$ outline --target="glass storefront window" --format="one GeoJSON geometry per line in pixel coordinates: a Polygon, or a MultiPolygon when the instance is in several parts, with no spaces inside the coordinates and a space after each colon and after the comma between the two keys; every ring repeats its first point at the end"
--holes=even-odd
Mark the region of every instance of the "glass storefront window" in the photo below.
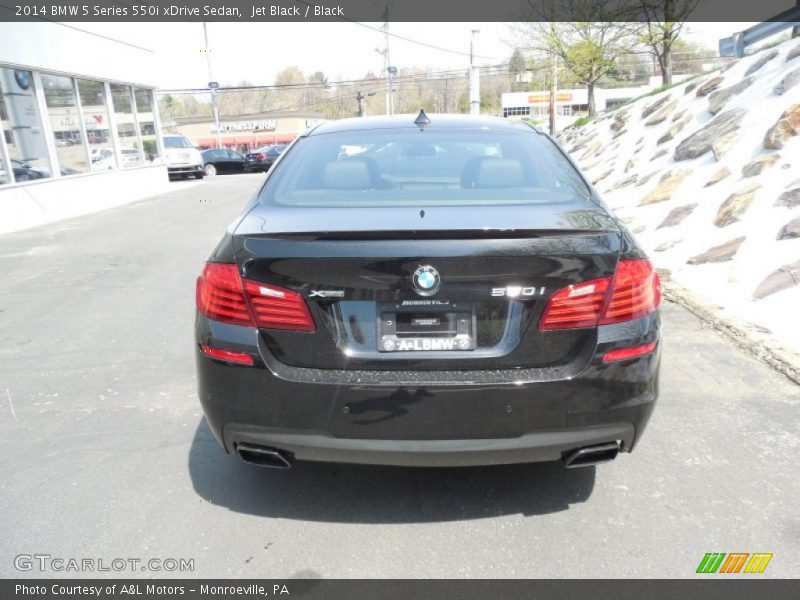
{"type": "Polygon", "coordinates": [[[139,166],[143,164],[140,139],[136,127],[132,102],[132,89],[128,86],[111,84],[111,93],[122,157],[122,167],[127,168],[139,166]]]}
{"type": "Polygon", "coordinates": [[[10,136],[10,130],[7,135],[7,126],[6,124],[8,120],[7,112],[5,108],[4,98],[2,93],[0,90],[0,137],[0,163],[0,185],[6,184],[11,182],[9,167],[8,166],[2,152],[2,141],[10,136]]]}
{"type": "Polygon", "coordinates": [[[81,130],[79,113],[72,79],[67,77],[42,74],[41,79],[49,118],[60,169],[62,175],[68,175],[88,171],[88,164],[81,130]]]}
{"type": "Polygon", "coordinates": [[[109,123],[109,118],[106,101],[105,87],[103,83],[99,81],[86,80],[78,79],[77,84],[89,149],[89,157],[92,171],[104,171],[114,169],[117,165],[109,123]]]}
{"type": "Polygon", "coordinates": [[[0,90],[2,98],[0,105],[0,128],[7,144],[11,167],[16,182],[31,181],[50,177],[51,169],[35,94],[35,85],[30,71],[7,68],[0,68],[0,90]]]}
{"type": "Polygon", "coordinates": [[[158,161],[158,145],[156,139],[155,119],[154,119],[152,91],[147,89],[135,89],[135,103],[145,161],[151,163],[158,161]]]}

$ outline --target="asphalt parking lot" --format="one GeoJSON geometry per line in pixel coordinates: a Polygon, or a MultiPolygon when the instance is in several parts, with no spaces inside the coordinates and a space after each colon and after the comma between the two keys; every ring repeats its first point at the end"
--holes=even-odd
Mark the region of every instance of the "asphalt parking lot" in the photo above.
{"type": "Polygon", "coordinates": [[[764,577],[800,577],[800,477],[800,388],[740,350],[677,305],[666,304],[661,399],[638,451],[596,468],[565,470],[558,464],[435,470],[299,463],[290,471],[259,470],[223,454],[204,423],[196,395],[193,352],[194,283],[208,254],[264,175],[241,175],[208,179],[195,185],[176,183],[172,193],[99,213],[0,237],[0,531],[0,577],[102,574],[19,572],[14,565],[14,556],[37,553],[66,558],[194,558],[195,572],[142,574],[209,577],[692,577],[705,552],[774,552],[764,577]]]}

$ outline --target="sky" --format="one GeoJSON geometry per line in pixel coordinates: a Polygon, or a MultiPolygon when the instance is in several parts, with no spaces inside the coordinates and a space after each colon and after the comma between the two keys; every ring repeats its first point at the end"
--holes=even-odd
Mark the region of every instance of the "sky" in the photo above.
{"type": "MultiPolygon", "coordinates": [[[[296,65],[306,74],[321,70],[331,81],[361,78],[370,71],[380,76],[384,59],[376,50],[384,47],[384,34],[350,22],[298,23],[234,23],[214,22],[207,25],[211,51],[213,79],[224,85],[234,85],[246,80],[251,84],[272,85],[277,73],[289,66],[296,65]]],[[[390,37],[390,61],[397,67],[428,67],[434,71],[468,67],[471,30],[479,29],[477,51],[480,64],[506,63],[513,50],[515,35],[507,23],[390,23],[391,33],[462,54],[427,47],[390,37]]],[[[150,49],[159,55],[159,71],[153,75],[154,83],[166,89],[205,87],[209,82],[201,23],[79,23],[77,27],[150,49]]],[[[687,23],[687,38],[701,41],[715,49],[719,39],[746,28],[753,23],[687,23]]],[[[371,27],[379,28],[381,23],[366,23],[371,27]]]]}

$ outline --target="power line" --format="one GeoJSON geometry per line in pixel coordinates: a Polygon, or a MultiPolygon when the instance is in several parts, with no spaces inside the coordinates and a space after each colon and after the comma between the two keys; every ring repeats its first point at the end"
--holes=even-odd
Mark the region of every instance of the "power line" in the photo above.
{"type": "MultiPolygon", "coordinates": [[[[361,85],[375,83],[379,81],[384,82],[383,79],[372,78],[331,81],[325,83],[307,82],[292,84],[257,85],[249,86],[222,86],[218,88],[219,92],[275,91],[286,90],[321,89],[351,85],[361,85]]],[[[439,71],[432,71],[416,74],[397,75],[393,78],[395,82],[411,80],[433,80],[450,75],[467,76],[468,68],[464,67],[463,69],[455,69],[439,71]]],[[[175,95],[186,94],[196,94],[209,93],[208,88],[182,88],[157,90],[160,95],[171,94],[175,95]]],[[[490,76],[494,73],[510,72],[510,64],[481,66],[480,69],[490,76]]]]}
{"type": "MultiPolygon", "coordinates": [[[[51,20],[45,17],[29,15],[31,18],[77,31],[89,35],[102,39],[130,47],[135,49],[144,51],[153,54],[154,50],[147,48],[122,40],[84,29],[65,23],[51,20]]],[[[5,10],[9,12],[14,11],[11,7],[0,3],[0,10],[5,10]]]]}
{"type": "MultiPolygon", "coordinates": [[[[447,53],[469,57],[471,53],[462,51],[446,48],[417,40],[396,34],[388,33],[387,35],[410,43],[447,53]]],[[[382,34],[386,33],[381,28],[377,28],[361,22],[349,19],[343,16],[336,16],[340,20],[345,21],[382,34]]],[[[293,0],[311,8],[315,7],[305,0],[293,0]]],[[[476,55],[474,57],[490,60],[497,60],[491,57],[476,55]]]]}

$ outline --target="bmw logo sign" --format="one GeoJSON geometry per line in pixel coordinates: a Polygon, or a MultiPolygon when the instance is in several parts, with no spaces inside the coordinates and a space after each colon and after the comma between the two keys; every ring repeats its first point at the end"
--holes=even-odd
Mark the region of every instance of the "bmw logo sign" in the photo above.
{"type": "Polygon", "coordinates": [[[420,266],[414,273],[412,279],[415,290],[419,295],[426,296],[434,295],[438,291],[440,284],[440,276],[437,270],[431,266],[420,266]]]}
{"type": "Polygon", "coordinates": [[[28,90],[31,84],[31,75],[30,71],[20,70],[15,70],[14,73],[15,79],[19,87],[23,90],[28,90]]]}

